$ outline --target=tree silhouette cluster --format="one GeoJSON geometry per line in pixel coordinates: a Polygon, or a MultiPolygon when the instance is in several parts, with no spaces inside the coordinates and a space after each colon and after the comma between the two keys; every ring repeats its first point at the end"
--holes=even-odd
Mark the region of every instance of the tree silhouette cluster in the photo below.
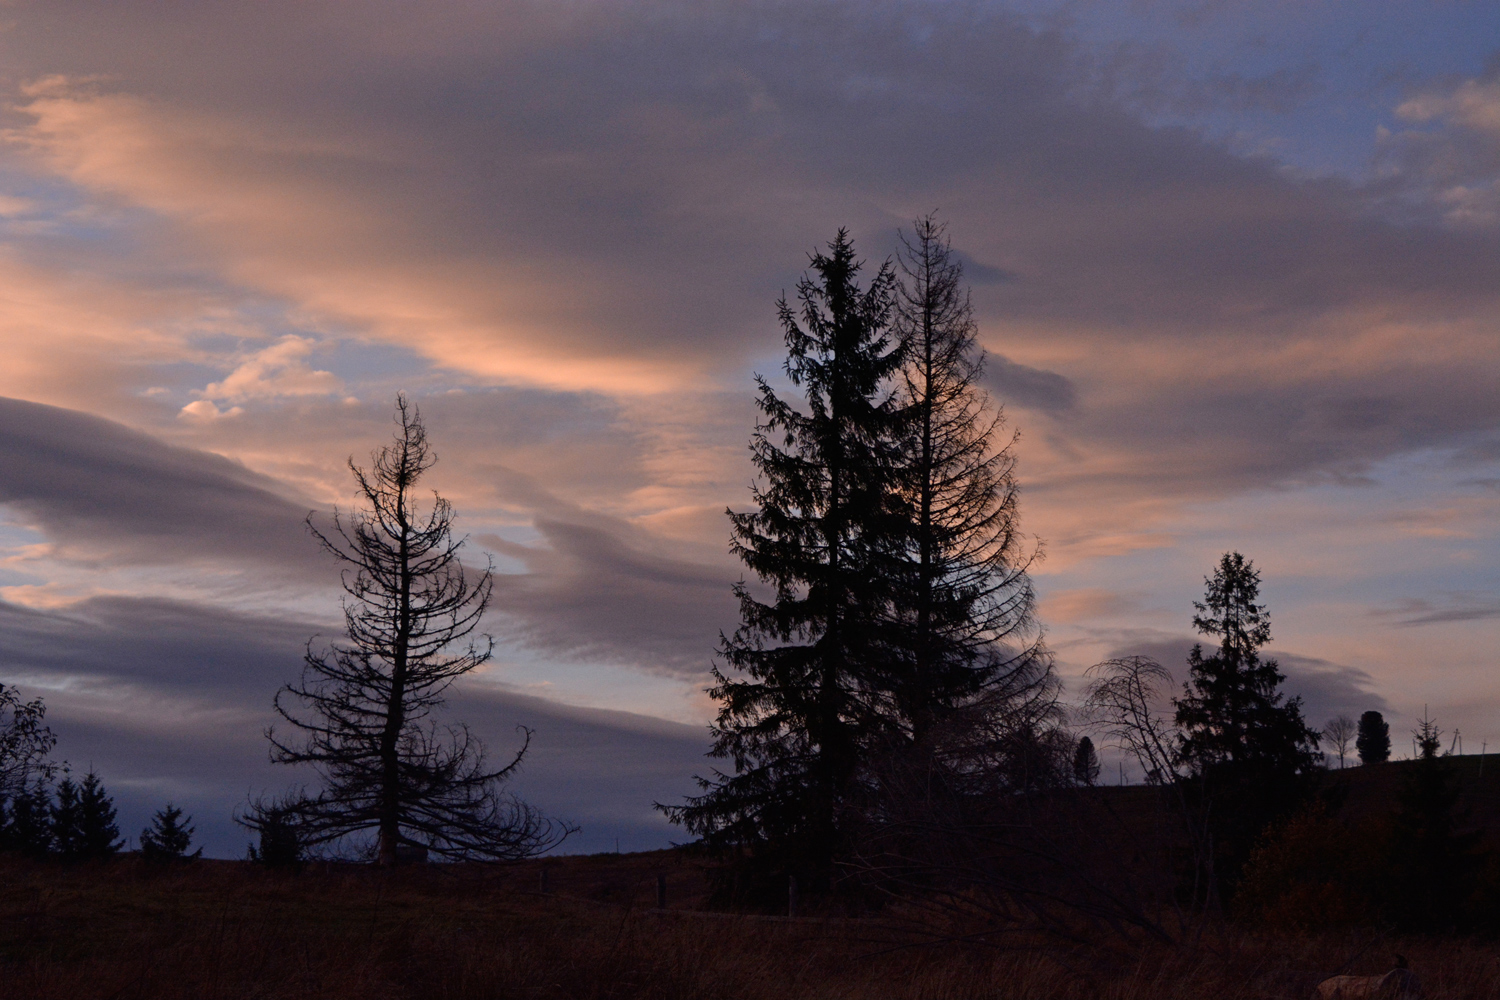
{"type": "MultiPolygon", "coordinates": [[[[99,776],[91,770],[78,782],[71,777],[66,764],[50,759],[58,740],[45,723],[46,708],[41,699],[23,702],[15,688],[0,684],[0,851],[11,851],[37,858],[48,857],[67,861],[100,860],[117,854],[124,845],[116,820],[116,809],[99,776]]],[[[192,828],[178,826],[182,813],[171,805],[157,815],[154,827],[142,832],[141,848],[148,857],[182,856],[191,842],[192,828]]]]}
{"type": "Polygon", "coordinates": [[[34,782],[24,791],[12,795],[5,803],[4,823],[0,828],[0,844],[3,848],[35,857],[54,857],[68,862],[111,857],[124,846],[117,824],[113,802],[95,773],[89,771],[80,782],[67,775],[53,787],[48,782],[34,782]]]}
{"type": "MultiPolygon", "coordinates": [[[[1338,794],[1315,799],[1264,836],[1248,863],[1238,911],[1263,923],[1294,928],[1375,925],[1428,934],[1494,928],[1500,884],[1483,843],[1484,831],[1474,823],[1460,795],[1464,781],[1455,757],[1441,749],[1442,729],[1425,714],[1412,731],[1416,756],[1401,764],[1389,812],[1353,816],[1340,811],[1338,794]]],[[[1366,733],[1378,738],[1366,767],[1381,765],[1381,775],[1390,773],[1387,723],[1375,712],[1365,713],[1366,733]]]]}
{"type": "MultiPolygon", "coordinates": [[[[962,270],[941,223],[928,215],[872,275],[842,229],[776,309],[786,348],[785,385],[757,375],[759,419],[750,440],[752,509],[728,512],[732,550],[748,572],[734,587],[741,622],[720,640],[710,695],[718,702],[711,757],[718,763],[685,802],[657,807],[719,856],[743,903],[769,886],[825,892],[847,884],[986,929],[1048,930],[1077,944],[1103,935],[1197,942],[1208,918],[1230,912],[1298,926],[1372,921],[1421,932],[1481,926],[1499,898],[1437,723],[1423,715],[1390,813],[1360,820],[1340,812],[1348,760],[1353,749],[1367,776],[1392,776],[1390,726],[1378,710],[1310,727],[1276,660],[1263,654],[1273,634],[1258,569],[1239,552],[1225,552],[1206,578],[1184,684],[1149,656],[1120,656],[1091,667],[1081,712],[1063,711],[1029,576],[1041,548],[1020,531],[1014,433],[982,386],[985,363],[962,270]],[[1149,788],[1125,798],[1101,787],[1102,752],[1130,762],[1149,788]]],[[[450,688],[491,659],[494,641],[479,630],[493,593],[492,565],[465,565],[450,502],[417,488],[436,462],[420,412],[402,395],[395,401],[395,436],[362,467],[349,459],[359,505],[306,526],[342,569],[343,636],[325,645],[309,639],[300,679],[276,692],[277,726],[266,731],[273,762],[310,768],[316,783],[251,800],[236,818],[258,836],[249,857],[270,866],[295,866],[310,855],[363,858],[388,866],[421,859],[510,861],[545,853],[573,832],[506,791],[530,746],[530,730],[498,765],[468,726],[441,717],[450,688]]],[[[0,683],[0,849],[73,861],[110,857],[122,848],[114,805],[96,773],[76,780],[50,756],[56,745],[41,704],[0,683]]],[[[170,802],[139,835],[142,857],[156,864],[195,858],[192,818],[170,802]]]]}
{"type": "Polygon", "coordinates": [[[1018,529],[1014,461],[998,410],[978,387],[982,364],[960,266],[938,222],[920,219],[897,267],[887,262],[861,286],[863,268],[845,231],[811,259],[811,270],[798,284],[796,306],[782,298],[777,307],[788,350],[784,373],[801,398],[788,400],[766,379],[757,377],[761,418],[749,447],[758,475],[751,512],[730,512],[734,551],[759,582],[737,585],[742,624],[721,642],[711,695],[720,703],[712,755],[732,765],[700,780],[704,794],[664,811],[714,848],[748,849],[761,868],[800,872],[809,886],[825,886],[860,824],[880,812],[892,774],[872,765],[922,754],[930,763],[958,760],[971,776],[977,753],[993,762],[1032,751],[1038,728],[1054,720],[1055,686],[1033,613],[1033,593],[1025,571],[1033,556],[1018,529]]]}

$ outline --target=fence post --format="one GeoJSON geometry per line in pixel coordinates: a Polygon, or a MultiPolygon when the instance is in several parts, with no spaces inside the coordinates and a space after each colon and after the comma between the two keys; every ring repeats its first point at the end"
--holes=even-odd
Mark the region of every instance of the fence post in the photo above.
{"type": "Polygon", "coordinates": [[[798,886],[797,879],[795,875],[788,876],[788,918],[794,918],[797,916],[798,904],[798,886]]]}
{"type": "Polygon", "coordinates": [[[658,874],[657,879],[657,910],[665,910],[667,906],[666,899],[666,878],[665,874],[658,874]]]}

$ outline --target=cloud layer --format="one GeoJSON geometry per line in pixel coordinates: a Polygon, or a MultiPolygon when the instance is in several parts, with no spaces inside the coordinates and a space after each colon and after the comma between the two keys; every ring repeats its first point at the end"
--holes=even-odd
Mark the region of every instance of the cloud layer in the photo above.
{"type": "MultiPolygon", "coordinates": [[[[120,803],[122,829],[133,835],[169,799],[195,812],[202,841],[218,856],[242,855],[246,836],[229,819],[250,794],[312,781],[312,773],[269,766],[262,730],[273,722],[269,701],[278,688],[298,675],[304,642],[331,631],[327,624],[236,614],[201,604],[130,598],[95,598],[62,610],[42,611],[0,602],[0,625],[7,639],[0,656],[0,675],[45,698],[62,755],[77,769],[97,768],[120,803]]],[[[521,743],[517,725],[536,731],[516,790],[543,810],[584,827],[569,849],[604,850],[618,837],[625,848],[658,846],[671,833],[650,805],[657,799],[675,800],[692,790],[691,775],[701,769],[708,742],[704,729],[619,712],[571,708],[475,681],[455,689],[445,717],[467,722],[500,760],[521,743]]]]}

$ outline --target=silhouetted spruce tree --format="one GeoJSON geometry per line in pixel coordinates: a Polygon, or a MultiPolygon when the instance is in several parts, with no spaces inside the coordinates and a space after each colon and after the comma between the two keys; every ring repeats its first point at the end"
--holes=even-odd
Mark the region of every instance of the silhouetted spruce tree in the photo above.
{"type": "Polygon", "coordinates": [[[195,831],[191,823],[191,817],[184,817],[183,810],[169,802],[165,807],[154,814],[151,826],[143,829],[140,835],[140,847],[142,855],[147,861],[166,862],[202,856],[202,847],[189,856],[188,852],[195,831]]]}
{"type": "Polygon", "coordinates": [[[1195,645],[1189,657],[1190,676],[1181,699],[1175,699],[1176,722],[1181,730],[1179,753],[1182,760],[1199,772],[1234,771],[1288,777],[1312,771],[1320,760],[1318,733],[1307,726],[1302,716],[1300,696],[1287,699],[1279,689],[1285,679],[1275,660],[1261,660],[1258,651],[1270,638],[1270,618],[1264,606],[1256,603],[1261,576],[1240,553],[1225,553],[1208,584],[1204,602],[1195,602],[1194,625],[1201,633],[1220,638],[1219,649],[1205,657],[1201,644],[1195,645]]]}
{"type": "Polygon", "coordinates": [[[78,788],[78,834],[77,847],[81,858],[100,859],[112,856],[124,845],[116,821],[116,811],[113,802],[96,773],[89,771],[78,788]]]}
{"type": "Polygon", "coordinates": [[[1098,780],[1101,768],[1098,756],[1090,737],[1084,736],[1079,740],[1073,756],[1073,771],[1075,780],[1080,784],[1088,786],[1094,785],[1098,780]]]}
{"type": "Polygon", "coordinates": [[[1356,740],[1356,750],[1362,764],[1376,764],[1388,761],[1391,753],[1391,743],[1388,724],[1380,712],[1371,710],[1363,713],[1358,721],[1358,734],[1356,740]]]}
{"type": "Polygon", "coordinates": [[[295,868],[304,861],[304,847],[295,808],[297,802],[292,798],[290,807],[274,804],[261,804],[257,816],[258,824],[255,828],[259,835],[259,847],[252,843],[248,849],[248,860],[273,868],[295,868]]]}
{"type": "Polygon", "coordinates": [[[91,770],[80,783],[67,776],[58,784],[50,812],[51,851],[64,860],[102,859],[114,855],[122,845],[116,823],[116,812],[113,803],[96,774],[91,770]]]}
{"type": "Polygon", "coordinates": [[[736,588],[742,623],[732,636],[721,637],[720,654],[730,670],[715,669],[711,696],[720,703],[711,756],[730,761],[733,771],[699,779],[704,794],[662,811],[713,847],[749,846],[761,870],[791,869],[811,888],[826,884],[845,837],[862,752],[897,738],[899,727],[889,688],[896,656],[891,640],[891,613],[906,528],[894,491],[899,413],[889,387],[901,361],[889,331],[894,281],[890,265],[882,266],[864,289],[857,280],[862,266],[843,229],[797,285],[798,309],[783,299],[777,304],[788,352],[784,373],[805,396],[800,407],[783,399],[764,378],[757,377],[762,415],[750,447],[759,478],[752,491],[756,511],[730,513],[734,552],[771,591],[767,600],[743,580],[736,588]]]}
{"type": "Polygon", "coordinates": [[[71,860],[81,858],[84,854],[84,841],[81,817],[79,786],[70,776],[66,776],[58,783],[49,810],[51,851],[62,858],[71,860]]]}
{"type": "Polygon", "coordinates": [[[7,803],[3,824],[0,828],[0,849],[14,851],[33,857],[47,856],[52,850],[51,797],[46,783],[36,782],[11,796],[7,803]]]}
{"type": "Polygon", "coordinates": [[[1026,571],[1039,550],[1027,550],[1018,526],[1018,493],[1015,477],[1014,435],[1005,435],[1003,414],[978,385],[984,367],[960,262],[953,253],[943,225],[929,215],[916,221],[911,239],[903,235],[894,325],[902,341],[901,395],[904,437],[897,485],[910,520],[905,574],[895,608],[901,620],[902,671],[893,684],[899,712],[916,741],[936,722],[985,691],[1005,704],[1048,684],[1051,664],[1033,613],[1034,593],[1026,571]]]}
{"type": "Polygon", "coordinates": [[[1203,634],[1219,637],[1219,648],[1208,655],[1196,644],[1189,657],[1190,676],[1181,698],[1175,700],[1179,760],[1198,777],[1197,789],[1212,801],[1208,813],[1215,840],[1216,870],[1225,891],[1229,892],[1260,831],[1295,808],[1309,789],[1307,779],[1320,765],[1319,734],[1304,723],[1300,697],[1286,698],[1279,688],[1284,678],[1275,660],[1260,660],[1259,649],[1270,640],[1270,618],[1264,606],[1258,603],[1260,576],[1251,563],[1237,552],[1225,554],[1209,579],[1204,602],[1195,602],[1194,626],[1203,634]]]}
{"type": "Polygon", "coordinates": [[[540,853],[566,837],[569,827],[552,822],[501,789],[525,757],[525,744],[503,768],[487,768],[482,743],[463,725],[440,726],[430,718],[450,684],[489,659],[493,640],[472,638],[491,596],[491,570],[469,576],[458,555],[463,542],[452,537],[453,508],[438,495],[422,510],[416,483],[435,462],[419,412],[401,395],[396,402],[394,442],[374,453],[370,471],[349,463],[365,507],[348,515],[336,511],[331,533],[307,524],[326,550],[344,563],[346,641],[321,652],[308,648],[302,680],[279,691],[274,707],[305,739],[294,744],[268,729],[273,762],[313,765],[323,780],[319,793],[253,803],[240,822],[279,843],[285,830],[294,830],[298,851],[373,832],[376,858],[385,866],[429,851],[451,859],[512,860],[540,853]]]}

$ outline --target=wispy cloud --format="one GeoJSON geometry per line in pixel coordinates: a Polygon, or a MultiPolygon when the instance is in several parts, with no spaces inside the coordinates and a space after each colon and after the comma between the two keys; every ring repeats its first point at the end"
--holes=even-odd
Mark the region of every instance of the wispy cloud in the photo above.
{"type": "Polygon", "coordinates": [[[1370,613],[1374,617],[1404,627],[1500,619],[1500,599],[1487,592],[1447,592],[1432,598],[1409,598],[1391,606],[1376,609],[1370,613]]]}

